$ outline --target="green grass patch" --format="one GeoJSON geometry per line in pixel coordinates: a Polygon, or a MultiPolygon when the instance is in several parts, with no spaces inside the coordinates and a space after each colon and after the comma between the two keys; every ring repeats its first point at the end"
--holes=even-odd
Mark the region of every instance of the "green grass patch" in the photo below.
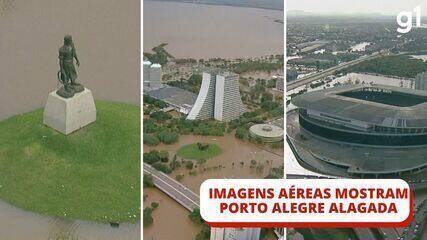
{"type": "Polygon", "coordinates": [[[43,124],[43,109],[15,116],[0,122],[0,198],[20,208],[37,213],[71,219],[78,219],[101,222],[136,222],[140,216],[140,107],[135,105],[97,101],[97,121],[67,136],[60,133],[48,127],[43,124]]]}
{"type": "Polygon", "coordinates": [[[200,149],[197,143],[193,144],[186,145],[177,150],[177,155],[183,158],[188,159],[196,160],[209,159],[214,157],[222,153],[221,149],[218,145],[214,144],[209,144],[209,148],[202,150],[200,149]]]}

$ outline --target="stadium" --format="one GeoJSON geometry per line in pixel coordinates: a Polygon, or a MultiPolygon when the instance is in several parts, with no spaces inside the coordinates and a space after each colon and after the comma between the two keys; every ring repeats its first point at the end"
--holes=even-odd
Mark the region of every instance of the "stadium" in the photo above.
{"type": "Polygon", "coordinates": [[[355,174],[392,174],[417,171],[427,168],[427,161],[424,156],[427,152],[427,91],[418,90],[388,86],[364,84],[360,85],[348,85],[317,91],[309,92],[292,99],[292,103],[297,107],[295,121],[301,134],[315,138],[310,144],[309,152],[311,156],[322,163],[343,169],[348,173],[355,174]],[[342,149],[346,149],[344,154],[342,149]]]}
{"type": "Polygon", "coordinates": [[[299,109],[299,118],[301,126],[308,131],[314,134],[331,140],[349,143],[357,144],[400,147],[427,145],[427,92],[410,89],[399,88],[387,86],[368,86],[349,86],[311,92],[295,98],[293,102],[299,109]]]}

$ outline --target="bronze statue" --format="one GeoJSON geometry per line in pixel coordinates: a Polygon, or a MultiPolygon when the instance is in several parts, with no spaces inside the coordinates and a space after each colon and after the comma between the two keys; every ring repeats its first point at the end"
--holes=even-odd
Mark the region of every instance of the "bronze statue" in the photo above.
{"type": "Polygon", "coordinates": [[[69,98],[73,97],[75,93],[82,92],[84,89],[84,87],[76,81],[77,77],[77,73],[74,64],[74,58],[76,61],[77,66],[80,66],[80,63],[76,53],[76,50],[73,43],[71,35],[66,35],[64,38],[64,44],[59,50],[59,61],[60,69],[57,75],[58,79],[62,86],[57,92],[57,94],[65,98],[69,98]]]}

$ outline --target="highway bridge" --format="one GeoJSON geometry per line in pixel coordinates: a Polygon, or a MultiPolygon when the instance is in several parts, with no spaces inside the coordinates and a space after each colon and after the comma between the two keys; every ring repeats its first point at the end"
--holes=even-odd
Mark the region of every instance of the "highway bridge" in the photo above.
{"type": "Polygon", "coordinates": [[[148,164],[144,163],[143,167],[144,173],[149,174],[153,177],[153,184],[160,190],[179,203],[189,211],[192,212],[194,209],[199,207],[200,200],[199,196],[169,176],[155,169],[148,164]]]}
{"type": "Polygon", "coordinates": [[[368,56],[363,56],[357,59],[347,62],[341,64],[322,71],[320,72],[314,73],[309,75],[293,81],[287,82],[287,91],[289,91],[301,86],[308,84],[319,79],[330,75],[337,71],[341,70],[359,63],[379,57],[384,55],[384,53],[380,53],[378,52],[372,54],[368,56]]]}
{"type": "MultiPolygon", "coordinates": [[[[153,176],[153,184],[160,190],[179,203],[184,207],[191,212],[196,208],[199,208],[200,199],[199,196],[172,178],[165,174],[155,169],[148,164],[144,163],[143,164],[144,173],[153,176]]],[[[282,237],[281,229],[275,227],[274,232],[278,238],[282,237]]]]}

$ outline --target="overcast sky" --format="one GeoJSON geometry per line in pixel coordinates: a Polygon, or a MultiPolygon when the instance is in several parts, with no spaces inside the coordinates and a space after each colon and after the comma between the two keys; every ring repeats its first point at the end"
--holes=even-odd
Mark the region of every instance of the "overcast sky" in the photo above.
{"type": "Polygon", "coordinates": [[[413,8],[417,6],[421,6],[421,14],[423,17],[427,17],[427,0],[285,0],[287,9],[287,11],[297,10],[301,10],[309,12],[318,13],[327,13],[331,12],[336,13],[338,12],[343,13],[375,13],[392,14],[394,15],[402,11],[412,11],[413,8]]]}

